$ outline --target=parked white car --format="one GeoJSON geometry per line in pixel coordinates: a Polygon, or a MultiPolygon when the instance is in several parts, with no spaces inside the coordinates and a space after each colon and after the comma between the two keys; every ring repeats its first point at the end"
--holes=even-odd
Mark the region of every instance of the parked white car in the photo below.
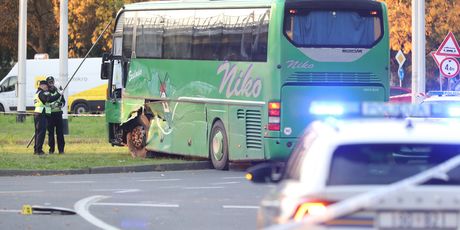
{"type": "MultiPolygon", "coordinates": [[[[106,81],[100,79],[100,71],[102,60],[101,58],[88,58],[84,62],[72,81],[70,83],[68,87],[68,108],[70,112],[77,113],[100,112],[104,111],[104,105],[106,97],[107,85],[106,81]]],[[[26,110],[33,110],[33,98],[40,80],[45,80],[47,76],[53,76],[57,85],[64,87],[66,83],[59,81],[59,59],[45,59],[43,60],[27,60],[26,69],[26,110]]],[[[9,112],[17,110],[17,104],[18,100],[17,96],[18,70],[18,64],[16,64],[0,83],[0,112],[9,112]]],[[[69,80],[83,59],[69,59],[68,64],[68,68],[69,80]]]]}

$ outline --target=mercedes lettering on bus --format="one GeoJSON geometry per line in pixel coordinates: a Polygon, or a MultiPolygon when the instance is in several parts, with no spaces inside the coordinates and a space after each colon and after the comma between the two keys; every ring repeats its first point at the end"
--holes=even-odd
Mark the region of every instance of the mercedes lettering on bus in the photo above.
{"type": "Polygon", "coordinates": [[[204,0],[189,2],[178,1],[134,3],[125,6],[118,13],[114,30],[112,52],[103,56],[101,79],[108,79],[108,96],[105,107],[109,141],[113,145],[128,146],[132,156],[144,156],[148,151],[197,157],[210,158],[215,168],[226,169],[230,161],[281,160],[288,157],[302,131],[313,119],[308,112],[311,101],[389,101],[389,47],[387,10],[384,3],[370,0],[294,0],[212,1],[204,0]]]}

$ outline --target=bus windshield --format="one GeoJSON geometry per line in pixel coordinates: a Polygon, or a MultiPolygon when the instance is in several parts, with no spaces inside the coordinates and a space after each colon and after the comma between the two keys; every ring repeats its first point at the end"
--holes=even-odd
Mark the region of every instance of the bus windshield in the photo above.
{"type": "Polygon", "coordinates": [[[285,22],[285,33],[289,40],[295,45],[299,47],[338,47],[342,48],[346,47],[357,48],[362,48],[371,47],[382,37],[382,24],[381,15],[378,11],[372,10],[359,10],[355,11],[343,10],[321,10],[299,9],[291,9],[286,13],[285,22]]]}

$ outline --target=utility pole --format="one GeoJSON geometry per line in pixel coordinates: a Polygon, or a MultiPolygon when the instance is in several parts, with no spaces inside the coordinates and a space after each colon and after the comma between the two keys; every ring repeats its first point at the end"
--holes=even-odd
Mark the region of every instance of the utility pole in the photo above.
{"type": "Polygon", "coordinates": [[[425,76],[426,72],[425,65],[425,46],[426,42],[425,31],[425,0],[412,0],[412,103],[419,103],[421,98],[416,97],[421,93],[425,93],[425,76]]]}
{"type": "MultiPolygon", "coordinates": [[[[59,61],[60,65],[59,74],[59,80],[62,85],[66,85],[68,80],[68,0],[60,0],[60,18],[59,49],[59,61]]],[[[63,108],[63,128],[64,134],[69,134],[68,117],[68,108],[67,104],[63,108]]],[[[64,90],[64,96],[66,103],[68,103],[68,90],[64,90]]]]}
{"type": "Polygon", "coordinates": [[[19,5],[19,23],[18,54],[18,85],[17,92],[18,94],[17,113],[18,111],[16,121],[21,123],[25,121],[26,117],[26,108],[25,104],[26,98],[26,70],[27,48],[27,0],[20,0],[19,5]]]}

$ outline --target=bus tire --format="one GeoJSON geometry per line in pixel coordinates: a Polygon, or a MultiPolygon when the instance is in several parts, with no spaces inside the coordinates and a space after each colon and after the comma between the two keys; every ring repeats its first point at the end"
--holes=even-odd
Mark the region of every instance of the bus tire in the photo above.
{"type": "Polygon", "coordinates": [[[87,104],[83,102],[82,102],[75,104],[73,108],[73,113],[76,114],[84,114],[89,113],[89,108],[87,104]]]}
{"type": "Polygon", "coordinates": [[[141,157],[145,158],[147,155],[148,150],[146,148],[146,144],[148,131],[150,123],[148,119],[145,115],[142,114],[142,115],[138,117],[138,121],[136,126],[131,130],[127,133],[126,139],[128,148],[133,158],[136,157],[141,157]]]}
{"type": "Polygon", "coordinates": [[[0,104],[0,112],[5,112],[5,110],[2,104],[0,104]]]}
{"type": "Polygon", "coordinates": [[[212,126],[209,144],[209,156],[214,168],[220,170],[227,170],[228,168],[229,155],[228,146],[228,140],[225,128],[223,122],[217,119],[212,126]]]}

